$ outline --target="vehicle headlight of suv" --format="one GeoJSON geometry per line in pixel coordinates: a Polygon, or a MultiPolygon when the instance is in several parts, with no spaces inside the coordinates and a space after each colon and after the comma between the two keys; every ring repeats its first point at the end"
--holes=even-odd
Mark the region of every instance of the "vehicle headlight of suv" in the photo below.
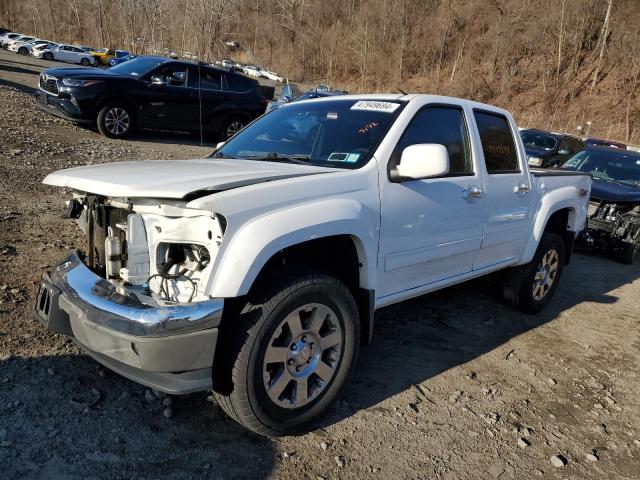
{"type": "Polygon", "coordinates": [[[543,159],[538,157],[530,156],[527,157],[528,160],[528,164],[531,166],[538,167],[542,166],[543,162],[543,159]]]}
{"type": "Polygon", "coordinates": [[[103,82],[100,80],[87,80],[64,77],[61,82],[66,86],[73,87],[85,87],[97,84],[103,82]]]}

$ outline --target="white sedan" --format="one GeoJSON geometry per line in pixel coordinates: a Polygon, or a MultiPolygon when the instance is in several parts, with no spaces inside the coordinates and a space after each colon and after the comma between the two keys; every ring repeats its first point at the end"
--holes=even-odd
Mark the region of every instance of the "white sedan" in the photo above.
{"type": "Polygon", "coordinates": [[[24,55],[29,55],[32,51],[35,48],[42,45],[47,45],[51,43],[50,41],[46,40],[33,40],[29,42],[17,42],[12,45],[11,50],[19,54],[24,55]]]}
{"type": "Polygon", "coordinates": [[[48,43],[35,46],[31,49],[31,55],[37,58],[41,58],[47,60],[53,60],[53,54],[52,50],[58,47],[58,44],[53,42],[48,43]]]}
{"type": "Polygon", "coordinates": [[[257,67],[251,66],[244,66],[242,70],[245,74],[254,77],[262,77],[262,75],[260,71],[257,67]]]}
{"type": "Polygon", "coordinates": [[[80,64],[84,66],[97,65],[97,60],[89,53],[79,47],[71,45],[60,45],[50,50],[52,58],[47,57],[43,53],[43,58],[72,63],[80,64]]]}
{"type": "Polygon", "coordinates": [[[281,83],[284,82],[284,78],[276,73],[274,72],[263,69],[261,69],[261,74],[268,79],[281,83]]]}
{"type": "Polygon", "coordinates": [[[15,48],[15,45],[21,43],[26,43],[37,39],[36,37],[23,35],[18,37],[11,40],[5,42],[5,47],[7,50],[16,52],[18,48],[15,48]]]}

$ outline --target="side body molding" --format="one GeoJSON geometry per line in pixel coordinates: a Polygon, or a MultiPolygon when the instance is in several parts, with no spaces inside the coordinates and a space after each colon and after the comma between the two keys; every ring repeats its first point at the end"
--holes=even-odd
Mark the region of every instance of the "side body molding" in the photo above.
{"type": "Polygon", "coordinates": [[[215,273],[206,288],[209,295],[215,298],[229,298],[247,294],[260,271],[271,257],[285,248],[315,239],[338,235],[348,235],[353,239],[360,264],[360,287],[366,289],[375,289],[375,284],[377,249],[377,228],[380,219],[375,212],[355,200],[346,198],[333,198],[303,204],[277,211],[256,218],[240,226],[237,231],[227,231],[213,269],[215,273]]]}

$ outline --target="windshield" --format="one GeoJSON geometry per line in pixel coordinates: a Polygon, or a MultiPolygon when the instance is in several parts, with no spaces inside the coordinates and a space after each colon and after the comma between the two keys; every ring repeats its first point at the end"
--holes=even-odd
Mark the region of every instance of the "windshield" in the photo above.
{"type": "Polygon", "coordinates": [[[117,73],[121,75],[126,75],[138,78],[150,72],[158,66],[168,61],[168,59],[165,59],[153,57],[137,57],[129,61],[124,62],[110,68],[109,71],[117,73]]]}
{"type": "Polygon", "coordinates": [[[520,133],[524,144],[528,146],[531,146],[547,150],[553,150],[556,146],[557,142],[557,138],[553,136],[538,132],[528,131],[524,131],[520,133]]]}
{"type": "Polygon", "coordinates": [[[340,168],[359,168],[367,162],[389,127],[402,109],[402,104],[397,102],[345,99],[338,100],[301,102],[284,105],[257,120],[235,136],[213,154],[213,158],[234,158],[301,163],[340,168]]]}
{"type": "Polygon", "coordinates": [[[606,151],[586,150],[578,153],[565,162],[564,168],[590,173],[594,178],[608,181],[632,185],[640,187],[640,155],[632,155],[627,153],[606,151]]]}

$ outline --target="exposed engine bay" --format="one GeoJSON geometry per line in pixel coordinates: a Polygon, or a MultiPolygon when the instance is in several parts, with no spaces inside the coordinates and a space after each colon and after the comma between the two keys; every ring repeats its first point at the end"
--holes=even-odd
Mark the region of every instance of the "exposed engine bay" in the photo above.
{"type": "Polygon", "coordinates": [[[585,236],[586,243],[596,248],[609,251],[620,256],[625,263],[633,259],[640,247],[640,205],[607,202],[591,200],[589,204],[588,217],[588,230],[585,236]]]}
{"type": "Polygon", "coordinates": [[[183,208],[179,203],[145,200],[114,199],[98,196],[77,194],[67,205],[67,217],[75,219],[88,240],[83,250],[86,265],[99,275],[116,285],[125,286],[132,291],[153,297],[156,301],[188,303],[209,298],[206,292],[214,258],[220,244],[225,223],[224,219],[209,212],[183,208]]]}

